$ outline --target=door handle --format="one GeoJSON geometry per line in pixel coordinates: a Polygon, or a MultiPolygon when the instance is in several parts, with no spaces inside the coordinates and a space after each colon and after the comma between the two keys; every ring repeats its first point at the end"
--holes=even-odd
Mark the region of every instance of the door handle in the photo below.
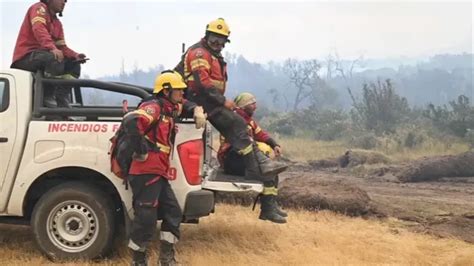
{"type": "Polygon", "coordinates": [[[0,143],[7,142],[8,142],[8,138],[4,137],[0,137],[0,143]]]}

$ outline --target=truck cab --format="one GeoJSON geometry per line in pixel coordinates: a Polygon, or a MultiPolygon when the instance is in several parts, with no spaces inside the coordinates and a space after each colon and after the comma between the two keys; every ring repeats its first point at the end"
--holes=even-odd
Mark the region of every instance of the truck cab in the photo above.
{"type": "MultiPolygon", "coordinates": [[[[9,69],[0,73],[0,223],[29,224],[39,248],[50,259],[91,259],[106,256],[111,249],[116,237],[125,235],[133,215],[131,190],[125,187],[122,180],[110,172],[109,140],[118,128],[123,115],[122,104],[124,100],[135,106],[142,99],[149,97],[152,89],[129,84],[83,79],[67,80],[44,78],[40,72],[35,74],[21,70],[9,69]],[[72,88],[71,108],[48,108],[43,106],[44,91],[58,87],[72,88]]],[[[194,223],[214,212],[215,191],[239,192],[250,191],[262,192],[263,186],[259,181],[246,181],[239,177],[223,176],[213,163],[211,126],[207,125],[205,129],[196,129],[191,118],[177,122],[178,132],[172,154],[169,174],[173,177],[170,182],[183,213],[183,222],[194,223]]]]}

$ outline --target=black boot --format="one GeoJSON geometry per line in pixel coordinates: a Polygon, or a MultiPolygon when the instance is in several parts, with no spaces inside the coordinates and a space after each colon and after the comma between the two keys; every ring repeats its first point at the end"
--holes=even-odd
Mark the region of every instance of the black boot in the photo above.
{"type": "Polygon", "coordinates": [[[260,175],[269,176],[276,175],[286,170],[288,165],[271,159],[264,155],[259,149],[254,146],[253,151],[247,154],[242,156],[244,160],[246,171],[246,177],[253,179],[259,179],[260,175]]]}
{"type": "Polygon", "coordinates": [[[53,86],[51,87],[47,87],[44,89],[44,93],[43,102],[44,107],[52,108],[56,108],[57,106],[57,102],[55,96],[54,97],[56,88],[53,86]]]}
{"type": "Polygon", "coordinates": [[[158,261],[158,265],[163,266],[173,266],[177,265],[177,262],[175,258],[175,253],[174,244],[168,242],[161,239],[160,244],[160,252],[158,261]]]}
{"type": "Polygon", "coordinates": [[[146,252],[136,251],[134,249],[133,254],[133,260],[131,265],[134,266],[147,266],[147,259],[146,252]]]}
{"type": "Polygon", "coordinates": [[[260,197],[261,207],[261,211],[259,217],[259,219],[264,220],[268,220],[275,223],[279,223],[282,224],[287,222],[285,218],[281,216],[277,213],[273,204],[274,199],[275,195],[263,195],[260,197]]]}
{"type": "Polygon", "coordinates": [[[69,87],[65,87],[59,86],[56,88],[55,95],[57,103],[57,107],[70,108],[71,108],[70,104],[71,92],[71,88],[69,87]]]}
{"type": "Polygon", "coordinates": [[[288,217],[288,214],[279,207],[277,202],[276,197],[273,202],[274,208],[277,214],[284,218],[288,217]]]}
{"type": "Polygon", "coordinates": [[[279,176],[277,175],[274,180],[275,194],[276,192],[275,198],[275,202],[274,206],[276,210],[277,213],[281,216],[286,218],[287,216],[288,218],[288,214],[284,211],[278,206],[278,203],[276,199],[278,196],[278,192],[279,176]]]}

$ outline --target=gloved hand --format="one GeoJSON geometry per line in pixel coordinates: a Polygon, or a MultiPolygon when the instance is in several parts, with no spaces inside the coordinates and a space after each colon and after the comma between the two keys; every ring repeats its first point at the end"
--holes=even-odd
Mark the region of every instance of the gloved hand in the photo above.
{"type": "Polygon", "coordinates": [[[139,154],[135,152],[134,152],[132,156],[133,159],[139,162],[143,162],[147,160],[148,156],[148,153],[143,154],[139,154]]]}
{"type": "Polygon", "coordinates": [[[274,151],[275,156],[278,157],[280,156],[282,152],[282,148],[279,146],[275,146],[274,151]]]}
{"type": "Polygon", "coordinates": [[[235,105],[234,101],[226,99],[224,103],[224,107],[230,110],[234,110],[236,106],[235,105]]]}
{"type": "Polygon", "coordinates": [[[194,109],[194,115],[195,125],[196,129],[203,128],[206,124],[206,120],[207,116],[204,112],[202,107],[200,106],[196,106],[194,109]]]}
{"type": "Polygon", "coordinates": [[[86,55],[82,53],[81,53],[77,55],[75,59],[75,61],[81,64],[85,63],[88,59],[89,61],[89,58],[86,58],[86,55]]]}

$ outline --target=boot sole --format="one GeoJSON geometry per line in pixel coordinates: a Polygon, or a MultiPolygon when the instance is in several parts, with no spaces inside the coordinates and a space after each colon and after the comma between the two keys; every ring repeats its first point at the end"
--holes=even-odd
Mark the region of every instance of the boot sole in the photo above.
{"type": "Polygon", "coordinates": [[[274,223],[280,224],[284,224],[288,222],[286,220],[282,221],[280,221],[268,219],[264,217],[259,217],[260,220],[266,221],[270,221],[274,223]]]}
{"type": "Polygon", "coordinates": [[[277,168],[267,172],[262,172],[262,175],[267,176],[273,176],[285,171],[286,169],[287,171],[288,166],[282,166],[284,167],[277,168]]]}

